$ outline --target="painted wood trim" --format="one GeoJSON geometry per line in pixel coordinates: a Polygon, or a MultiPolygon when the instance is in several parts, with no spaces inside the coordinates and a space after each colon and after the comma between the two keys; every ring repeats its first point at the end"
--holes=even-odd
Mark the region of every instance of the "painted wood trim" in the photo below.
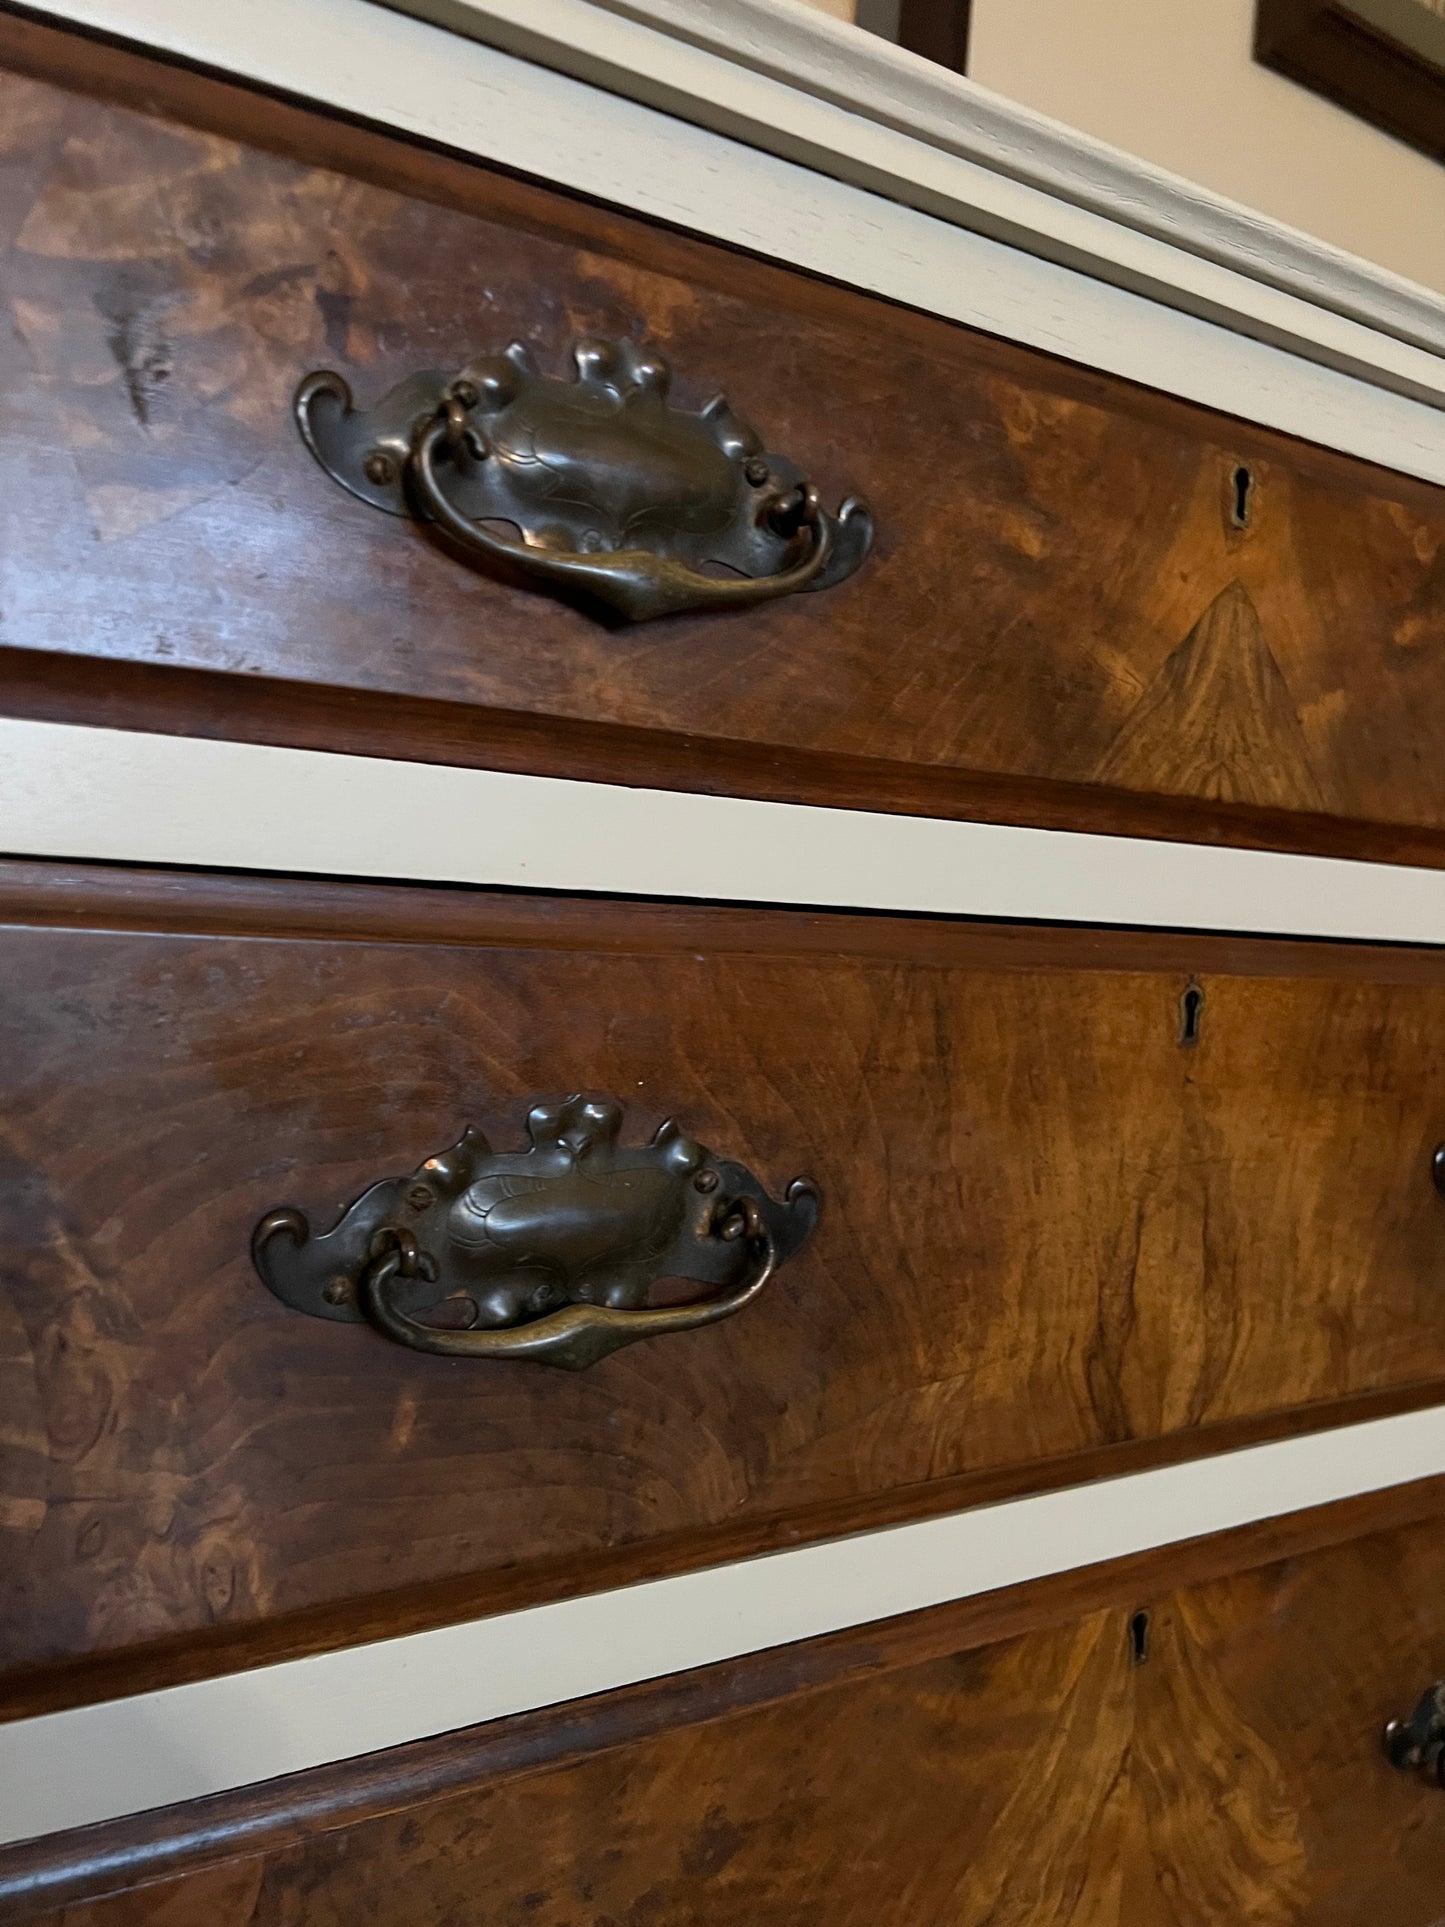
{"type": "Polygon", "coordinates": [[[53,0],[38,13],[232,74],[839,281],[1439,483],[1445,483],[1445,361],[1440,356],[986,168],[774,79],[575,0],[504,0],[531,34],[560,7],[609,47],[619,85],[663,45],[704,66],[696,91],[735,100],[725,134],[649,105],[365,0],[247,0],[246,7],[216,7],[211,0],[53,0]],[[803,153],[853,155],[849,180],[763,147],[772,123],[803,153]],[[905,197],[903,149],[920,177],[905,197]]]}
{"type": "Polygon", "coordinates": [[[0,712],[11,718],[105,727],[517,773],[804,804],[1159,839],[1172,843],[1219,844],[1445,869],[1445,828],[1144,791],[1078,780],[912,763],[842,752],[747,742],[547,713],[500,709],[385,691],[349,691],[277,677],[15,648],[5,650],[0,712]]]}
{"type": "Polygon", "coordinates": [[[258,745],[5,719],[0,722],[0,854],[486,885],[495,887],[910,912],[934,915],[1445,945],[1445,872],[1347,859],[663,791],[258,745]]]}
{"type": "Polygon", "coordinates": [[[1445,1409],[1438,1408],[882,1530],[664,1579],[0,1726],[0,1844],[211,1796],[442,1734],[904,1615],[1428,1479],[1445,1471],[1445,1409]]]}
{"type": "MultiPolygon", "coordinates": [[[[1143,235],[1434,355],[1445,355],[1445,296],[1028,108],[916,54],[790,0],[440,0],[382,0],[404,11],[723,131],[740,133],[772,151],[908,199],[930,184],[925,160],[896,148],[893,175],[864,181],[857,145],[820,140],[822,130],[761,112],[761,97],[720,80],[716,67],[689,58],[689,50],[769,80],[1002,179],[1035,190],[1057,207],[1034,207],[1031,231],[1039,252],[1051,253],[1050,243],[1079,249],[1083,236],[1061,210],[1088,210],[1117,232],[1094,234],[1092,254],[1076,253],[1073,263],[1108,280],[1141,272],[1125,236],[1143,235]],[[642,29],[649,38],[627,35],[620,22],[642,29]]],[[[959,174],[951,218],[989,233],[1009,203],[959,174]]],[[[1028,246],[1028,227],[1011,237],[1028,246]]]]}

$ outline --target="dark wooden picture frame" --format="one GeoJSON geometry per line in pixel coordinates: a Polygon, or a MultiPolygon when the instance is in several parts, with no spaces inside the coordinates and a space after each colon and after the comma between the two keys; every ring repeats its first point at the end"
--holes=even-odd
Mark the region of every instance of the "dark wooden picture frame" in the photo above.
{"type": "Polygon", "coordinates": [[[858,0],[857,19],[860,25],[955,72],[966,72],[971,0],[858,0]]]}
{"type": "Polygon", "coordinates": [[[966,72],[969,29],[970,0],[900,0],[899,44],[959,73],[966,72]]]}
{"type": "Polygon", "coordinates": [[[1435,0],[1257,0],[1255,59],[1331,100],[1435,158],[1445,160],[1445,8],[1435,0]]]}

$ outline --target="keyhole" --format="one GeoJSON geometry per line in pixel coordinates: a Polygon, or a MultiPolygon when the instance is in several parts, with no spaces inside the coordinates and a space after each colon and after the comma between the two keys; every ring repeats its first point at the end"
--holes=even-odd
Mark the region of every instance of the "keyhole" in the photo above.
{"type": "Polygon", "coordinates": [[[1151,1625],[1149,1612],[1140,1610],[1133,1615],[1129,1624],[1129,1634],[1131,1662],[1136,1668],[1148,1662],[1151,1625]]]}
{"type": "Polygon", "coordinates": [[[1251,470],[1245,465],[1235,467],[1231,480],[1230,522],[1233,527],[1243,529],[1250,526],[1255,482],[1251,470]]]}
{"type": "Polygon", "coordinates": [[[1206,999],[1204,990],[1197,981],[1191,981],[1180,998],[1180,1021],[1179,1044],[1182,1049],[1194,1049],[1199,1043],[1202,1014],[1206,999]]]}

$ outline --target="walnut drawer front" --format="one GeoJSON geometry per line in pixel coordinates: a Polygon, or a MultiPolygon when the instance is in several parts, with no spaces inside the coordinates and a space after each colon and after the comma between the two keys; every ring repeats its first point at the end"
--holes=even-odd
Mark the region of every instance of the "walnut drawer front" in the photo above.
{"type": "Polygon", "coordinates": [[[1394,1526],[1408,1493],[1351,1505],[926,1613],[293,1777],[285,1781],[0,1852],[0,1920],[70,1927],[321,1927],[485,1919],[502,1927],[591,1927],[619,1921],[770,1927],[1035,1927],[1044,1920],[1112,1927],[1202,1927],[1243,1921],[1281,1927],[1355,1927],[1370,1919],[1430,1927],[1441,1917],[1445,1791],[1386,1762],[1381,1729],[1409,1709],[1445,1659],[1445,1556],[1434,1480],[1434,1513],[1394,1526]]]}
{"type": "Polygon", "coordinates": [[[1431,1185],[1431,1154],[1445,1132],[1445,956],[1438,952],[620,903],[11,863],[0,874],[4,1433],[0,1437],[0,1628],[11,1711],[513,1604],[1338,1421],[1436,1402],[1445,1394],[1445,1207],[1431,1185]],[[475,1123],[509,1151],[534,1100],[580,1090],[624,1099],[630,1143],[668,1116],[778,1194],[799,1173],[816,1179],[824,1200],[816,1234],[757,1298],[726,1324],[647,1342],[579,1372],[419,1355],[364,1327],[301,1315],[266,1291],[247,1252],[253,1226],[278,1205],[299,1206],[322,1231],[373,1182],[413,1170],[475,1123]]]}
{"type": "Polygon", "coordinates": [[[1445,503],[1439,490],[1011,345],[247,92],[8,17],[0,21],[0,222],[12,331],[0,368],[0,475],[11,531],[0,564],[8,711],[825,802],[1443,860],[1445,808],[1435,774],[1445,698],[1431,645],[1445,621],[1445,503]],[[505,576],[466,566],[418,527],[338,489],[301,445],[290,403],[303,376],[331,367],[368,407],[401,379],[524,342],[554,377],[580,336],[625,338],[666,355],[686,410],[719,391],[836,506],[851,493],[870,502],[879,530],[873,555],[841,585],[756,607],[617,627],[505,576]]]}

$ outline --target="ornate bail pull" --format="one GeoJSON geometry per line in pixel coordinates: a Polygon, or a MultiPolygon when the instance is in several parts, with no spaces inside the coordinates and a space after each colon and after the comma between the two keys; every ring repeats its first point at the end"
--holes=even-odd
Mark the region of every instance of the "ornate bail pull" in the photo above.
{"type": "Polygon", "coordinates": [[[368,1189],[330,1231],[313,1238],[305,1215],[289,1205],[271,1211],[257,1225],[251,1249],[261,1278],[284,1303],[317,1317],[365,1324],[413,1349],[454,1357],[529,1360],[576,1370],[644,1338],[699,1328],[736,1314],[763,1290],[777,1268],[805,1244],[817,1221],[819,1193],[808,1179],[795,1179],[777,1203],[743,1166],[716,1157],[669,1120],[642,1147],[621,1145],[622,1106],[613,1098],[573,1096],[558,1104],[536,1104],[527,1118],[528,1149],[495,1154],[483,1134],[469,1129],[453,1148],[427,1160],[408,1177],[386,1179],[368,1189]],[[717,1289],[687,1302],[654,1306],[652,1292],[666,1278],[694,1280],[717,1289]]]}
{"type": "Polygon", "coordinates": [[[720,395],[695,414],[668,404],[672,370],[662,356],[621,339],[577,342],[571,381],[543,375],[522,343],[471,363],[454,377],[430,370],[405,379],[369,411],[355,410],[348,382],[331,370],[316,371],[302,380],[294,404],[300,432],[315,458],[335,481],[373,506],[434,523],[473,562],[510,569],[553,588],[582,592],[634,621],[687,610],[735,608],[840,583],[860,566],[871,545],[874,525],[866,504],[850,497],[833,517],[792,462],[770,452],[720,395]],[[512,524],[520,540],[497,532],[497,523],[512,524]],[[709,564],[730,570],[727,576],[703,573],[709,564]]]}

